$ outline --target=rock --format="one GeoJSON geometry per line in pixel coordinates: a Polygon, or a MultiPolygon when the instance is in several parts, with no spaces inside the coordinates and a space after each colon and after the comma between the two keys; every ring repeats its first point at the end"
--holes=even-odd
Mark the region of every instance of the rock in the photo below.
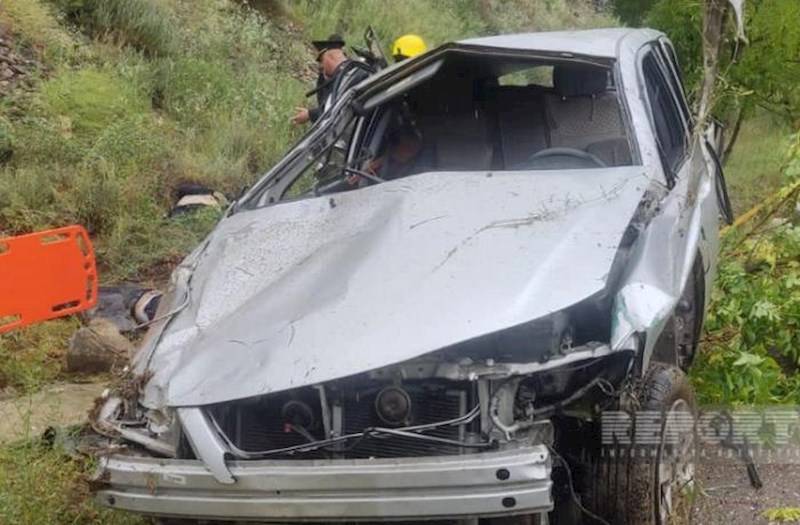
{"type": "Polygon", "coordinates": [[[95,318],[86,326],[79,329],[70,340],[66,361],[66,371],[74,373],[94,373],[110,371],[115,366],[121,367],[126,365],[134,350],[134,345],[122,335],[113,322],[107,319],[95,318]]]}

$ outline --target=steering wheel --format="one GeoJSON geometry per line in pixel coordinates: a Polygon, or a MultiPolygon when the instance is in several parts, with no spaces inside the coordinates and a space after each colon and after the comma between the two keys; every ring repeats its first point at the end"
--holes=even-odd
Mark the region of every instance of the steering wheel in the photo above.
{"type": "Polygon", "coordinates": [[[518,168],[527,169],[571,169],[607,167],[606,163],[595,155],[576,148],[564,147],[552,147],[540,151],[534,154],[518,168]]]}

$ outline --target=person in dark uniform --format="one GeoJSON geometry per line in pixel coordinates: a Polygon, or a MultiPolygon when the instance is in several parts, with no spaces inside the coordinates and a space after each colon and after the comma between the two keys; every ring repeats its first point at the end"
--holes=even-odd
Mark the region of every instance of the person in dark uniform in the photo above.
{"type": "Polygon", "coordinates": [[[318,105],[314,108],[298,107],[295,114],[291,119],[294,124],[302,124],[318,120],[322,113],[331,106],[339,95],[368,76],[371,72],[368,66],[361,62],[349,59],[344,51],[345,42],[340,35],[333,34],[329,36],[327,40],[313,41],[313,45],[317,51],[317,61],[319,65],[319,75],[315,89],[318,105]]]}

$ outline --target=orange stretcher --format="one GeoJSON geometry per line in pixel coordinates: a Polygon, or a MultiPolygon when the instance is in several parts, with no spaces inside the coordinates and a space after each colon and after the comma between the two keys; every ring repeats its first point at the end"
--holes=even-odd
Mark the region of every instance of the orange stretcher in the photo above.
{"type": "Polygon", "coordinates": [[[76,313],[94,307],[97,301],[97,275],[94,251],[86,231],[82,226],[69,226],[10,238],[0,238],[0,333],[35,323],[76,313]]]}

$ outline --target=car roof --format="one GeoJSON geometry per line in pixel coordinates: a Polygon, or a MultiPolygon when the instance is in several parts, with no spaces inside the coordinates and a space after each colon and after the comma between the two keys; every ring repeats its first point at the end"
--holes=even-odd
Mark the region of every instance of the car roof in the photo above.
{"type": "Polygon", "coordinates": [[[570,53],[574,54],[608,58],[618,58],[622,51],[626,49],[637,49],[647,42],[658,38],[664,34],[651,29],[611,28],[599,29],[512,34],[467,39],[458,42],[460,44],[509,49],[570,53]]]}

